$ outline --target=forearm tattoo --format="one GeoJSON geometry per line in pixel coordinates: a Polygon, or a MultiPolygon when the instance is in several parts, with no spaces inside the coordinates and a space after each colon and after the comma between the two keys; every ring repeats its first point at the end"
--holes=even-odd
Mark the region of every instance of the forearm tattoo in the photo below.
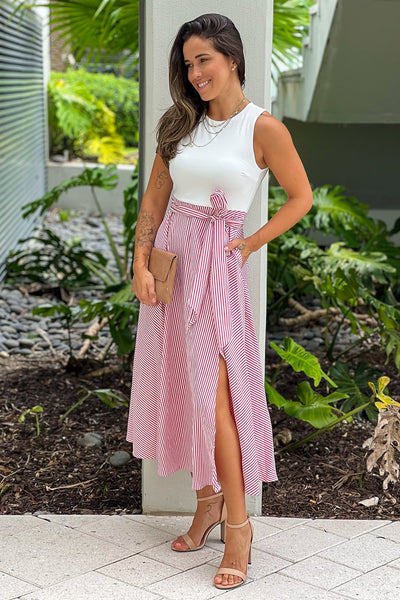
{"type": "Polygon", "coordinates": [[[165,169],[159,173],[158,174],[156,177],[156,181],[155,184],[157,189],[161,189],[164,185],[166,182],[168,178],[168,173],[166,169],[165,169]]]}
{"type": "Polygon", "coordinates": [[[244,243],[242,243],[236,247],[240,250],[244,250],[246,246],[246,244],[244,243]]]}
{"type": "Polygon", "coordinates": [[[136,229],[135,244],[137,248],[148,249],[148,253],[149,255],[154,241],[156,232],[155,223],[153,215],[145,210],[141,210],[139,213],[136,229]]]}

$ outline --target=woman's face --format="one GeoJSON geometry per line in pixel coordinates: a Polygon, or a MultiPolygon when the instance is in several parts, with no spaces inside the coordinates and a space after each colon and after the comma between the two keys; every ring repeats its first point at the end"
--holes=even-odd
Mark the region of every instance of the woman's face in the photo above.
{"type": "Polygon", "coordinates": [[[237,74],[236,69],[232,70],[235,64],[234,60],[215,50],[211,40],[202,38],[198,36],[193,35],[183,44],[183,51],[184,61],[187,68],[188,80],[194,87],[203,101],[208,101],[212,100],[221,94],[228,93],[235,78],[237,79],[237,74]]]}

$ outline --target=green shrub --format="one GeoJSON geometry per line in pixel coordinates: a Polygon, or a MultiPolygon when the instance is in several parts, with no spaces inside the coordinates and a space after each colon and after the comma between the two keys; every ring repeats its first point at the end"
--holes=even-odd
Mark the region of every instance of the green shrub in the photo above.
{"type": "Polygon", "coordinates": [[[137,146],[138,138],[138,106],[139,90],[137,82],[107,74],[88,73],[84,69],[70,70],[65,73],[52,72],[49,84],[49,113],[51,136],[51,147],[53,153],[61,151],[65,144],[65,138],[69,138],[69,149],[80,155],[92,151],[94,155],[99,153],[99,148],[93,145],[93,141],[103,140],[106,154],[111,141],[119,144],[119,152],[124,146],[129,147],[137,146]]]}
{"type": "MultiPolygon", "coordinates": [[[[314,204],[310,212],[286,234],[270,242],[269,249],[268,315],[270,322],[279,322],[281,313],[287,302],[294,298],[300,300],[305,295],[315,296],[319,299],[326,316],[325,331],[325,347],[328,359],[333,362],[356,345],[379,334],[388,359],[392,357],[400,371],[400,335],[398,331],[400,316],[400,249],[390,238],[395,231],[388,231],[384,223],[368,217],[368,208],[353,198],[346,195],[343,187],[326,185],[313,190],[314,204]],[[350,322],[352,333],[360,335],[358,340],[343,352],[336,353],[335,346],[340,328],[350,322]],[[310,237],[315,231],[332,236],[338,240],[324,247],[310,237]],[[332,323],[329,318],[332,313],[341,314],[339,320],[332,323]]],[[[286,199],[285,193],[280,187],[271,187],[270,216],[274,215],[286,199]]]]}
{"type": "Polygon", "coordinates": [[[100,324],[106,319],[112,340],[115,344],[119,355],[129,355],[134,349],[134,333],[139,311],[139,303],[131,290],[131,255],[134,245],[138,204],[138,173],[136,168],[132,175],[132,180],[124,191],[123,240],[123,256],[120,255],[108,225],[107,219],[97,198],[96,189],[111,190],[117,185],[118,179],[115,165],[110,165],[103,168],[87,168],[79,175],[64,181],[40,198],[22,207],[24,219],[33,214],[42,215],[56,203],[62,193],[79,186],[89,186],[105,230],[109,245],[117,267],[118,275],[114,274],[109,268],[107,259],[96,253],[84,248],[78,238],[65,241],[51,231],[45,230],[39,239],[32,236],[29,240],[41,240],[41,246],[37,249],[23,248],[11,253],[7,260],[7,281],[12,283],[26,281],[55,285],[75,292],[92,288],[95,284],[100,293],[98,299],[89,301],[82,298],[79,303],[74,305],[63,301],[57,302],[48,302],[34,308],[34,314],[49,318],[58,322],[62,321],[68,332],[68,340],[71,357],[73,352],[71,334],[73,325],[79,322],[88,323],[93,321],[100,324]]]}
{"type": "Polygon", "coordinates": [[[139,84],[137,81],[115,76],[111,74],[90,73],[81,68],[77,70],[70,69],[65,73],[59,73],[53,72],[51,76],[57,78],[62,77],[71,84],[83,84],[90,93],[97,99],[105,103],[107,107],[115,113],[115,122],[117,131],[124,139],[125,145],[129,147],[136,146],[138,141],[139,114],[139,84]]]}

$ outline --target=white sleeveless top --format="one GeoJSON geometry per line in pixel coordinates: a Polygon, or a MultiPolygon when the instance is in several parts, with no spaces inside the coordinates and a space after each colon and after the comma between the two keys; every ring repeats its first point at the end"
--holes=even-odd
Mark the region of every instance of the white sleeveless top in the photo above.
{"type": "Polygon", "coordinates": [[[179,143],[176,156],[168,164],[173,183],[172,195],[182,202],[211,207],[210,196],[217,188],[224,192],[229,210],[248,211],[260,184],[269,168],[261,169],[256,163],[253,146],[254,129],[257,118],[266,110],[250,102],[244,109],[231,119],[224,129],[217,135],[210,132],[221,127],[221,122],[206,117],[200,121],[191,136],[195,145],[190,146],[190,137],[186,136],[179,143]]]}

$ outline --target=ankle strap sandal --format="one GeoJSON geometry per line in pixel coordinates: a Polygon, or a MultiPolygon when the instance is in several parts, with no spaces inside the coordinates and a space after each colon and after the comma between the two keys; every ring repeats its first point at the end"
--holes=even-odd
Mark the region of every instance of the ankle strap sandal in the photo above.
{"type": "MultiPolygon", "coordinates": [[[[237,569],[230,568],[226,567],[220,567],[217,571],[216,575],[235,575],[241,578],[243,580],[236,583],[223,585],[222,583],[214,583],[215,587],[222,589],[231,589],[237,587],[241,585],[245,582],[247,578],[247,574],[237,569]]],[[[253,534],[254,532],[253,527],[248,517],[243,523],[239,524],[231,524],[227,522],[225,523],[226,527],[233,528],[241,528],[249,524],[251,531],[251,536],[249,548],[248,559],[248,564],[251,564],[251,547],[253,539],[253,534]]]]}
{"type": "MultiPolygon", "coordinates": [[[[213,529],[219,525],[221,525],[220,535],[221,541],[225,541],[225,524],[227,516],[227,511],[226,506],[224,501],[223,504],[220,519],[216,522],[210,525],[204,532],[200,541],[200,544],[196,546],[196,545],[190,537],[188,533],[183,534],[182,537],[188,547],[184,549],[177,549],[171,543],[171,549],[178,552],[184,552],[195,551],[203,548],[207,540],[208,536],[213,529]]],[[[223,491],[219,492],[219,493],[205,497],[196,499],[200,502],[214,499],[223,495],[223,491]]]]}

